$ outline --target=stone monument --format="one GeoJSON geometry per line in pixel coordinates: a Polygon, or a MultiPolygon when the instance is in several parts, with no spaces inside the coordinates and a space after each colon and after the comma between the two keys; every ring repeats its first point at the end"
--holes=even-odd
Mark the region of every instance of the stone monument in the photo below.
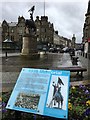
{"type": "Polygon", "coordinates": [[[33,19],[33,14],[35,6],[34,6],[27,12],[30,12],[30,19],[26,19],[25,22],[25,33],[23,37],[23,41],[21,55],[23,56],[27,56],[31,58],[35,58],[39,57],[39,55],[37,49],[37,43],[36,28],[35,23],[33,19]]]}

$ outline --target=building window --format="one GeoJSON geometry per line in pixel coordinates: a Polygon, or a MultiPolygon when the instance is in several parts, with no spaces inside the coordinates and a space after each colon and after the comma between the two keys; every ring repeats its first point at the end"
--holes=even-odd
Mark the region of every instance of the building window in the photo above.
{"type": "Polygon", "coordinates": [[[45,36],[45,41],[46,43],[47,39],[45,36]]]}
{"type": "Polygon", "coordinates": [[[39,31],[38,27],[37,29],[37,33],[39,31]]]}
{"type": "Polygon", "coordinates": [[[19,30],[19,34],[22,34],[22,30],[19,30]]]}
{"type": "Polygon", "coordinates": [[[38,25],[40,25],[40,22],[38,22],[38,25]]]}
{"type": "Polygon", "coordinates": [[[11,32],[13,33],[14,31],[12,28],[11,32]]]}
{"type": "Polygon", "coordinates": [[[42,42],[44,42],[44,38],[42,38],[42,42]]]}
{"type": "Polygon", "coordinates": [[[11,36],[11,40],[14,41],[14,36],[11,36]]]}
{"type": "Polygon", "coordinates": [[[42,22],[41,25],[44,25],[44,22],[42,22]]]}
{"type": "Polygon", "coordinates": [[[46,33],[46,28],[45,31],[46,33]]]}
{"type": "Polygon", "coordinates": [[[85,35],[87,38],[87,31],[85,35]]]}
{"type": "Polygon", "coordinates": [[[41,32],[45,32],[45,28],[41,28],[41,32]]]}
{"type": "Polygon", "coordinates": [[[40,41],[38,37],[37,38],[37,42],[40,41]]]}

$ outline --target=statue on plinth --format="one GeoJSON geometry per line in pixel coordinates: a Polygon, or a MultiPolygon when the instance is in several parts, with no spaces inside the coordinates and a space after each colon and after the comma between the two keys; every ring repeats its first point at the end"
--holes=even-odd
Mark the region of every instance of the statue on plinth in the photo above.
{"type": "Polygon", "coordinates": [[[30,12],[30,17],[32,21],[33,19],[33,15],[35,8],[35,6],[34,6],[29,10],[27,11],[30,12]]]}
{"type": "Polygon", "coordinates": [[[23,37],[22,51],[21,55],[24,56],[28,56],[32,58],[32,57],[36,57],[35,58],[39,56],[37,49],[37,43],[36,28],[35,23],[33,19],[33,15],[35,7],[34,5],[28,12],[30,12],[30,19],[26,19],[25,22],[25,33],[23,37]]]}
{"type": "Polygon", "coordinates": [[[27,19],[25,22],[25,33],[28,34],[30,33],[31,35],[32,33],[35,34],[36,30],[36,28],[35,23],[33,19],[33,15],[35,8],[35,6],[34,6],[29,10],[27,11],[30,12],[30,19],[27,19]]]}

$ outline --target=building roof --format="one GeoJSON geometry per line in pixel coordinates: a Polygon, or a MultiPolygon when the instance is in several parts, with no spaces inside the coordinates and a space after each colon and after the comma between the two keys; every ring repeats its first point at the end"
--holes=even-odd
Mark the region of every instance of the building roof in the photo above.
{"type": "Polygon", "coordinates": [[[7,24],[12,27],[17,25],[17,22],[12,22],[10,23],[7,24]]]}
{"type": "Polygon", "coordinates": [[[7,39],[2,42],[13,42],[9,39],[7,39]]]}

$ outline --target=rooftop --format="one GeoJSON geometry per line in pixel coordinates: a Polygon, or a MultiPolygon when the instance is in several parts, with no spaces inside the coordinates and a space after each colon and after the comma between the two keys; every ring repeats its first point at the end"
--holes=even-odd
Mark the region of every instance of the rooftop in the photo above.
{"type": "Polygon", "coordinates": [[[12,22],[7,24],[10,26],[16,26],[17,24],[17,22],[12,22]]]}

